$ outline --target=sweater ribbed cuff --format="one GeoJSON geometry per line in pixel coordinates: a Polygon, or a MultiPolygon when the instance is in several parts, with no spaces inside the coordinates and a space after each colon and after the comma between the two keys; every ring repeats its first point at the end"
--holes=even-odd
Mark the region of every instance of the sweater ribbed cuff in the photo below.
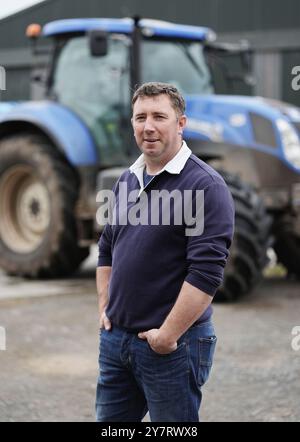
{"type": "Polygon", "coordinates": [[[109,257],[101,257],[101,255],[98,259],[98,263],[97,265],[98,267],[105,266],[112,266],[112,259],[109,257]]]}
{"type": "Polygon", "coordinates": [[[209,283],[209,282],[196,276],[195,275],[190,273],[186,276],[185,281],[186,281],[195,287],[204,292],[210,296],[214,296],[217,290],[218,289],[210,284],[209,283]]]}

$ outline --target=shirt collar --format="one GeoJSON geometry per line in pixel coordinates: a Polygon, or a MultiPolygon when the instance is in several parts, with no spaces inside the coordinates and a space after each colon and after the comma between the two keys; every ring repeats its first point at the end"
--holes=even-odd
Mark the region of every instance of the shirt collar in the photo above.
{"type": "MultiPolygon", "coordinates": [[[[154,175],[160,175],[164,170],[172,174],[178,174],[181,172],[185,165],[192,152],[188,147],[184,140],[180,149],[174,157],[160,170],[154,175]]],[[[141,154],[135,162],[129,168],[130,172],[136,175],[140,185],[141,190],[144,188],[143,181],[143,172],[145,165],[144,154],[141,154]]]]}

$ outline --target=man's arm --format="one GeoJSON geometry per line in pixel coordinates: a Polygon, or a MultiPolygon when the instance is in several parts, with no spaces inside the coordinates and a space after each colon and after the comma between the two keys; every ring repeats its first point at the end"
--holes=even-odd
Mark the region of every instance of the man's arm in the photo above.
{"type": "Polygon", "coordinates": [[[205,216],[204,223],[204,229],[201,234],[189,236],[187,242],[187,255],[188,271],[178,297],[171,311],[159,329],[153,329],[139,334],[140,338],[147,339],[153,350],[163,354],[173,351],[177,348],[177,340],[204,312],[209,306],[218,287],[222,281],[224,269],[233,234],[234,220],[234,204],[229,191],[222,179],[204,189],[204,212],[205,216]]]}
{"type": "Polygon", "coordinates": [[[176,350],[177,346],[177,341],[182,334],[201,316],[210,304],[213,298],[196,287],[185,281],[183,284],[177,300],[169,314],[162,325],[159,329],[153,329],[143,333],[139,333],[139,337],[147,340],[152,349],[158,353],[165,354],[176,350]]]}
{"type": "Polygon", "coordinates": [[[211,303],[213,298],[207,294],[185,281],[183,284],[177,300],[172,309],[159,330],[166,341],[173,342],[178,340],[182,334],[186,332],[191,325],[202,315],[211,303]]]}
{"type": "Polygon", "coordinates": [[[110,224],[106,224],[98,243],[99,254],[98,259],[98,265],[96,271],[96,283],[98,295],[99,317],[99,324],[100,328],[104,328],[108,330],[111,328],[111,324],[109,320],[106,316],[105,311],[109,298],[108,293],[108,289],[112,268],[112,257],[111,250],[112,232],[110,224]]]}
{"type": "Polygon", "coordinates": [[[111,328],[111,324],[105,313],[105,309],[108,303],[108,288],[111,272],[111,266],[101,266],[96,268],[96,283],[98,295],[99,320],[99,327],[108,330],[111,328]]]}

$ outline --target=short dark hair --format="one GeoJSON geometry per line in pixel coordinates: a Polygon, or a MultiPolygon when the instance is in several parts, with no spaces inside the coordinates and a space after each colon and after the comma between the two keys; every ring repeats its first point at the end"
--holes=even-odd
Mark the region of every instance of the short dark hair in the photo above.
{"type": "Polygon", "coordinates": [[[143,84],[135,90],[132,100],[132,109],[134,105],[138,98],[150,97],[157,96],[163,94],[167,95],[170,98],[171,104],[175,111],[178,117],[179,116],[183,115],[185,111],[185,102],[183,97],[180,93],[176,87],[171,84],[158,82],[149,82],[143,84]]]}

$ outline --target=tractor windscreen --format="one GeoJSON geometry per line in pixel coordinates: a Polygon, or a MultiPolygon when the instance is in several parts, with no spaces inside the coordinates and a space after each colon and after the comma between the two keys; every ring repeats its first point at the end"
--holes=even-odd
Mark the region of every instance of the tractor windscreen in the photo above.
{"type": "Polygon", "coordinates": [[[211,76],[204,57],[201,44],[196,42],[184,42],[153,40],[144,40],[141,53],[142,61],[142,82],[155,81],[160,81],[174,84],[183,94],[208,94],[213,93],[211,76]]]}
{"type": "Polygon", "coordinates": [[[52,93],[60,103],[73,110],[85,123],[91,131],[98,146],[102,165],[123,164],[126,158],[124,143],[124,136],[122,132],[122,118],[129,117],[130,107],[129,51],[127,42],[125,37],[110,37],[108,41],[108,54],[100,57],[93,57],[90,53],[88,41],[86,36],[72,38],[68,40],[61,50],[56,62],[56,66],[53,78],[52,93]]]}

